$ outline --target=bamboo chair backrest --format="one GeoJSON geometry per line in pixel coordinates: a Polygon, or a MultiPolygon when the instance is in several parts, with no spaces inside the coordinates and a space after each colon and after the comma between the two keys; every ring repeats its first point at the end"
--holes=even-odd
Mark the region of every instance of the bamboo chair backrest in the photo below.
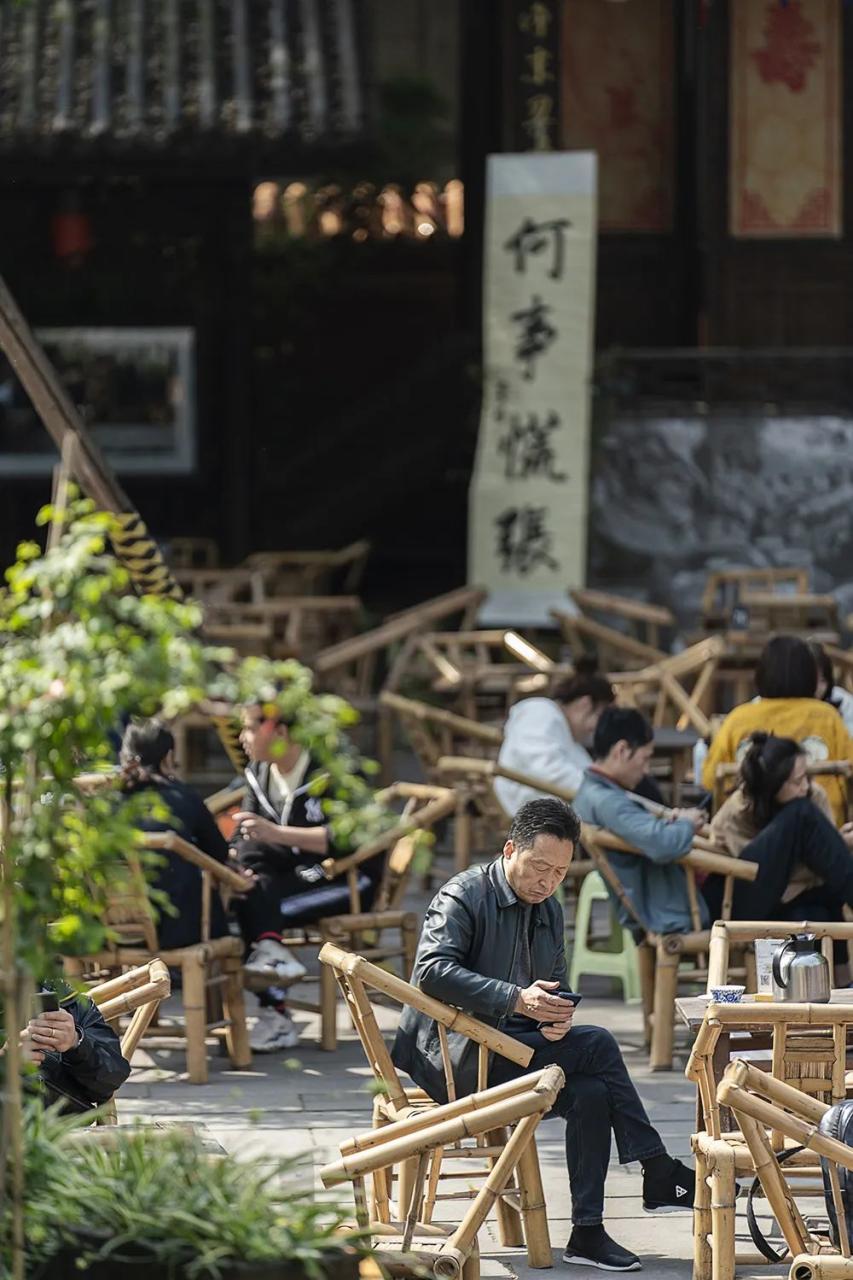
{"type": "Polygon", "coordinates": [[[735,1005],[709,1004],[693,1045],[685,1074],[698,1086],[707,1131],[713,1138],[721,1135],[718,1092],[715,1087],[713,1059],[722,1030],[726,1027],[736,1030],[745,1026],[767,1028],[772,1034],[771,1078],[804,1095],[828,1104],[841,1101],[846,1097],[846,1044],[848,1031],[853,1024],[853,1006],[762,1002],[735,1005]]]}
{"type": "Polygon", "coordinates": [[[168,539],[168,562],[173,571],[185,569],[213,569],[219,567],[219,547],[215,540],[202,537],[182,537],[168,539]]]}
{"type": "Polygon", "coordinates": [[[393,712],[399,718],[407,737],[427,776],[434,777],[438,760],[443,756],[461,755],[496,759],[503,739],[501,730],[436,707],[385,690],[380,696],[380,705],[393,712]]]}
{"type": "Polygon", "coordinates": [[[754,590],[805,593],[809,590],[809,571],[802,568],[775,567],[766,568],[732,569],[713,571],[708,575],[702,601],[702,614],[706,621],[728,620],[731,611],[739,602],[743,591],[754,590]]]}
{"type": "Polygon", "coordinates": [[[346,1001],[370,1066],[395,1112],[405,1111],[409,1106],[409,1099],[392,1062],[367,993],[367,987],[383,993],[399,1004],[416,1009],[437,1022],[448,1097],[451,1102],[458,1096],[447,1041],[447,1030],[454,1030],[478,1044],[478,1088],[486,1088],[489,1052],[496,1052],[520,1066],[527,1066],[533,1055],[532,1050],[511,1037],[427,995],[418,988],[359,956],[331,943],[326,943],[320,951],[319,960],[333,969],[346,1001]]]}
{"type": "Polygon", "coordinates": [[[719,920],[712,925],[709,955],[708,989],[728,984],[731,949],[745,947],[760,939],[784,939],[796,933],[809,933],[821,940],[821,949],[831,968],[833,964],[833,941],[853,942],[853,923],[840,922],[748,921],[719,920]]]}
{"type": "Polygon", "coordinates": [[[658,648],[638,640],[581,613],[575,614],[556,609],[550,611],[551,615],[559,624],[564,638],[572,650],[572,657],[575,662],[589,647],[597,653],[600,667],[609,670],[630,670],[649,666],[666,658],[666,653],[658,648]]]}
{"type": "Polygon", "coordinates": [[[388,853],[382,878],[375,899],[373,909],[377,912],[394,910],[400,906],[407,886],[416,849],[416,840],[411,836],[406,836],[396,841],[388,853]]]}
{"type": "Polygon", "coordinates": [[[130,970],[114,978],[90,988],[87,995],[99,1009],[106,1021],[111,1021],[125,1014],[131,1015],[130,1023],[121,1039],[122,1054],[129,1061],[162,1000],[169,996],[171,989],[170,975],[167,966],[158,958],[148,963],[130,970]]]}
{"type": "Polygon", "coordinates": [[[597,612],[607,617],[615,617],[623,620],[630,626],[635,637],[655,648],[659,648],[659,628],[675,626],[675,617],[668,608],[612,593],[590,589],[573,589],[569,594],[580,610],[586,614],[597,612]]]}

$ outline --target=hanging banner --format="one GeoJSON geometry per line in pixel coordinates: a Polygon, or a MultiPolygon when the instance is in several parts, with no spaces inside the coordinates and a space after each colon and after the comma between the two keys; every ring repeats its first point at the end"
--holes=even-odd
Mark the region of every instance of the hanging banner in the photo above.
{"type": "Polygon", "coordinates": [[[491,592],[480,617],[484,623],[547,624],[549,608],[567,605],[567,590],[585,581],[589,426],[589,385],[593,341],[596,214],[596,156],[590,152],[490,156],[488,161],[484,288],[484,378],[482,418],[469,505],[469,579],[491,592]]]}
{"type": "Polygon", "coordinates": [[[730,223],[734,237],[789,237],[840,236],[842,232],[841,181],[841,60],[843,43],[839,0],[790,0],[786,5],[774,0],[738,0],[731,10],[730,223]]]}
{"type": "Polygon", "coordinates": [[[507,119],[509,146],[524,150],[549,152],[559,148],[560,94],[560,0],[511,0],[508,9],[509,14],[507,119]]]}

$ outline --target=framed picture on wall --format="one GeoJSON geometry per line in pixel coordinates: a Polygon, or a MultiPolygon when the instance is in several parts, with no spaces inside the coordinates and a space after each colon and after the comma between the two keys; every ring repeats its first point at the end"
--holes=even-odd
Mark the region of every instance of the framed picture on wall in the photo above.
{"type": "MultiPolygon", "coordinates": [[[[190,328],[47,328],[35,332],[81,416],[113,468],[120,474],[174,475],[192,473],[196,463],[195,334],[190,328]]],[[[49,473],[59,455],[9,363],[0,355],[0,476],[37,476],[49,473]]]]}

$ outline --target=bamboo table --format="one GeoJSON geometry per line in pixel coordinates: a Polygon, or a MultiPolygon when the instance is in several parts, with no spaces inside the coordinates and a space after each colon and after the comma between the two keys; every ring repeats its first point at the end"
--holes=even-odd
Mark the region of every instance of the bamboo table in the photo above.
{"type": "MultiPolygon", "coordinates": [[[[723,1024],[714,1052],[712,1063],[715,1088],[719,1084],[731,1059],[733,1038],[737,1038],[737,1048],[746,1053],[770,1048],[772,1031],[767,1025],[750,1021],[750,1008],[755,1002],[755,995],[745,995],[738,1006],[743,1012],[742,1022],[723,1024]]],[[[711,997],[706,996],[684,997],[676,1000],[676,1008],[678,1015],[695,1036],[704,1020],[711,997]]],[[[853,988],[832,989],[830,1005],[853,1004],[853,988]]],[[[724,1131],[730,1131],[733,1127],[731,1114],[727,1108],[721,1110],[721,1126],[724,1131]]],[[[697,1097],[697,1131],[704,1129],[701,1104],[697,1097]]]]}

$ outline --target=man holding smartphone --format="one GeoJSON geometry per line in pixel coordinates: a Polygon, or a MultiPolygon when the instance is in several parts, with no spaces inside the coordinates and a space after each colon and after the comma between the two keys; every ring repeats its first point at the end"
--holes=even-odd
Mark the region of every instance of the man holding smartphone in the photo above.
{"type": "Polygon", "coordinates": [[[130,1074],[130,1065],[123,1056],[118,1037],[92,1002],[85,999],[60,999],[54,990],[44,989],[36,995],[34,1016],[20,1035],[24,1061],[37,1064],[39,1081],[47,1104],[60,1102],[64,1111],[84,1114],[107,1102],[130,1074]]]}
{"type": "MultiPolygon", "coordinates": [[[[535,1050],[527,1069],[494,1055],[488,1082],[493,1085],[554,1063],[562,1068],[567,1079],[553,1110],[566,1120],[566,1153],[572,1200],[573,1231],[563,1256],[564,1262],[617,1271],[640,1270],[640,1259],[610,1238],[603,1228],[604,1190],[613,1136],[621,1163],[639,1162],[643,1168],[643,1208],[650,1213],[692,1208],[695,1185],[694,1172],[667,1154],[660,1137],[651,1124],[611,1032],[594,1026],[572,1026],[578,998],[566,990],[563,914],[554,894],[567,873],[581,829],[571,807],[555,799],[536,799],[517,812],[501,856],[487,865],[474,867],[449,879],[430,904],[421,934],[412,981],[427,993],[511,1034],[535,1050]]],[[[439,1103],[447,1100],[437,1025],[426,1015],[407,1007],[403,1012],[392,1053],[393,1062],[439,1103]]],[[[448,1032],[450,1054],[460,1095],[476,1091],[476,1046],[460,1034],[448,1032]]]]}

